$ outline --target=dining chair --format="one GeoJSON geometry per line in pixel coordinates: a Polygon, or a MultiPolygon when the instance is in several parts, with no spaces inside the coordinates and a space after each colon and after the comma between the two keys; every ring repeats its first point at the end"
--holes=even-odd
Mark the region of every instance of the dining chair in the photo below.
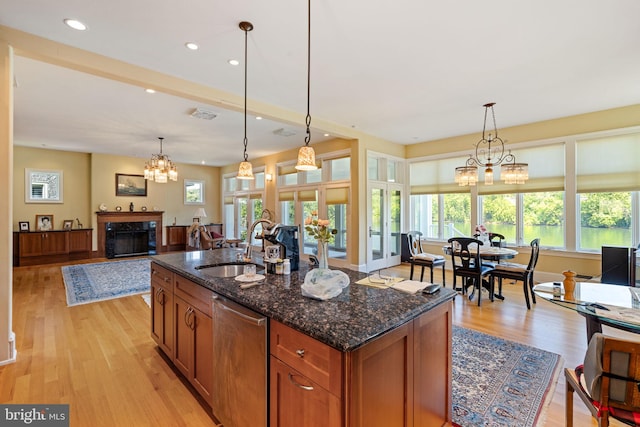
{"type": "Polygon", "coordinates": [[[596,332],[590,341],[583,364],[573,369],[565,368],[566,389],[565,416],[567,427],[573,427],[573,398],[574,392],[580,397],[600,426],[605,427],[609,426],[609,417],[614,418],[622,423],[634,426],[639,425],[640,415],[640,342],[632,341],[606,336],[596,332]]]}
{"type": "Polygon", "coordinates": [[[444,256],[424,252],[422,248],[421,241],[422,232],[418,231],[409,231],[407,234],[410,256],[409,260],[411,264],[410,275],[410,280],[413,280],[414,268],[416,265],[421,267],[420,281],[423,282],[425,267],[430,268],[430,282],[433,283],[434,277],[434,267],[442,266],[442,285],[446,286],[445,275],[445,266],[446,260],[444,256]]]}
{"type": "Polygon", "coordinates": [[[496,264],[491,274],[491,282],[493,283],[497,277],[498,281],[498,291],[497,295],[502,295],[502,279],[509,279],[523,282],[523,289],[527,308],[531,309],[529,294],[534,304],[536,303],[535,296],[533,289],[533,280],[534,272],[539,256],[539,244],[540,238],[535,238],[530,243],[531,249],[531,253],[528,265],[514,263],[504,262],[496,264]]]}
{"type": "Polygon", "coordinates": [[[474,238],[464,237],[455,237],[448,240],[453,267],[453,287],[457,290],[457,277],[463,278],[462,291],[463,295],[467,292],[467,288],[473,286],[473,291],[468,295],[471,301],[476,290],[478,291],[478,306],[481,306],[481,296],[483,285],[486,284],[489,292],[489,299],[493,302],[493,281],[491,280],[484,282],[483,277],[490,275],[494,268],[481,262],[480,249],[484,242],[474,238]]]}

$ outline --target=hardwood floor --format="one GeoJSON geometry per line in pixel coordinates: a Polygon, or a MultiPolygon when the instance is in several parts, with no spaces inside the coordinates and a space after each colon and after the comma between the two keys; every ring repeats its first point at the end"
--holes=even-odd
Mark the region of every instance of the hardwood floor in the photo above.
{"type": "MultiPolygon", "coordinates": [[[[69,403],[71,426],[216,426],[215,421],[194,396],[187,385],[164,361],[149,334],[149,308],[139,295],[67,308],[60,264],[52,265],[14,268],[13,329],[16,334],[17,363],[0,366],[0,403],[69,403]]],[[[580,363],[586,349],[585,320],[574,312],[540,300],[530,311],[526,310],[521,283],[513,285],[505,284],[505,301],[484,301],[481,307],[464,297],[456,297],[454,308],[454,324],[466,327],[561,354],[565,366],[573,367],[580,363]]],[[[546,425],[552,427],[564,425],[564,377],[560,375],[546,418],[546,425]]],[[[575,426],[596,426],[581,402],[575,401],[575,426]]],[[[606,333],[633,339],[634,335],[607,328],[606,333]]],[[[409,267],[405,265],[392,269],[399,275],[408,277],[409,267]]],[[[84,262],[106,261],[101,258],[84,262]]],[[[450,287],[452,278],[446,277],[450,287]]]]}

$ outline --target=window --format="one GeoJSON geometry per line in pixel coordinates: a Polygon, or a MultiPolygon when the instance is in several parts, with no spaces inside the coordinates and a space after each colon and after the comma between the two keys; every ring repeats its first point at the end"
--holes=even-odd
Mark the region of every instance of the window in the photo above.
{"type": "Polygon", "coordinates": [[[565,245],[565,225],[564,192],[560,191],[554,192],[543,192],[525,193],[522,195],[523,199],[523,232],[524,240],[523,244],[529,244],[533,239],[538,238],[543,242],[545,247],[563,248],[565,245]]]}
{"type": "Polygon", "coordinates": [[[617,135],[576,141],[576,183],[579,221],[578,228],[578,249],[600,251],[602,246],[632,246],[634,242],[634,229],[638,228],[639,219],[633,217],[633,213],[638,211],[638,190],[640,190],[640,170],[636,164],[640,156],[640,133],[629,133],[617,135]]]}
{"type": "Polygon", "coordinates": [[[205,182],[200,180],[192,180],[184,179],[184,204],[198,204],[200,205],[205,204],[205,194],[204,190],[205,186],[205,182]]]}
{"type": "Polygon", "coordinates": [[[497,195],[487,195],[482,197],[480,202],[482,207],[481,219],[480,223],[486,227],[488,232],[492,232],[504,235],[507,243],[516,244],[516,198],[515,194],[499,194],[497,195]]]}

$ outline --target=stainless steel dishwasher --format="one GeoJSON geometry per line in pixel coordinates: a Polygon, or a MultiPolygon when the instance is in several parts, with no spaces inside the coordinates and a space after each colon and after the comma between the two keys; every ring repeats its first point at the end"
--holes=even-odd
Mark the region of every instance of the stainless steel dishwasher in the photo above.
{"type": "Polygon", "coordinates": [[[213,413],[225,427],[266,427],[267,423],[267,318],[219,295],[214,295],[213,300],[213,370],[212,407],[213,413]]]}

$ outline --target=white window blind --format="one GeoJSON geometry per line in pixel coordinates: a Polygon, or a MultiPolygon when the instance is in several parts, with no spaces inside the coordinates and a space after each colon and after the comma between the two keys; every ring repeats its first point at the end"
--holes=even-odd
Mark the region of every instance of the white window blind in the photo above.
{"type": "Polygon", "coordinates": [[[465,165],[468,156],[460,157],[432,160],[411,163],[409,167],[409,173],[410,191],[412,195],[429,194],[469,193],[469,187],[462,187],[455,183],[455,168],[461,166],[465,165]]]}
{"type": "Polygon", "coordinates": [[[634,191],[640,190],[640,168],[638,164],[640,157],[640,133],[633,133],[586,140],[577,141],[576,163],[577,179],[577,191],[581,193],[601,192],[634,191]]]}

